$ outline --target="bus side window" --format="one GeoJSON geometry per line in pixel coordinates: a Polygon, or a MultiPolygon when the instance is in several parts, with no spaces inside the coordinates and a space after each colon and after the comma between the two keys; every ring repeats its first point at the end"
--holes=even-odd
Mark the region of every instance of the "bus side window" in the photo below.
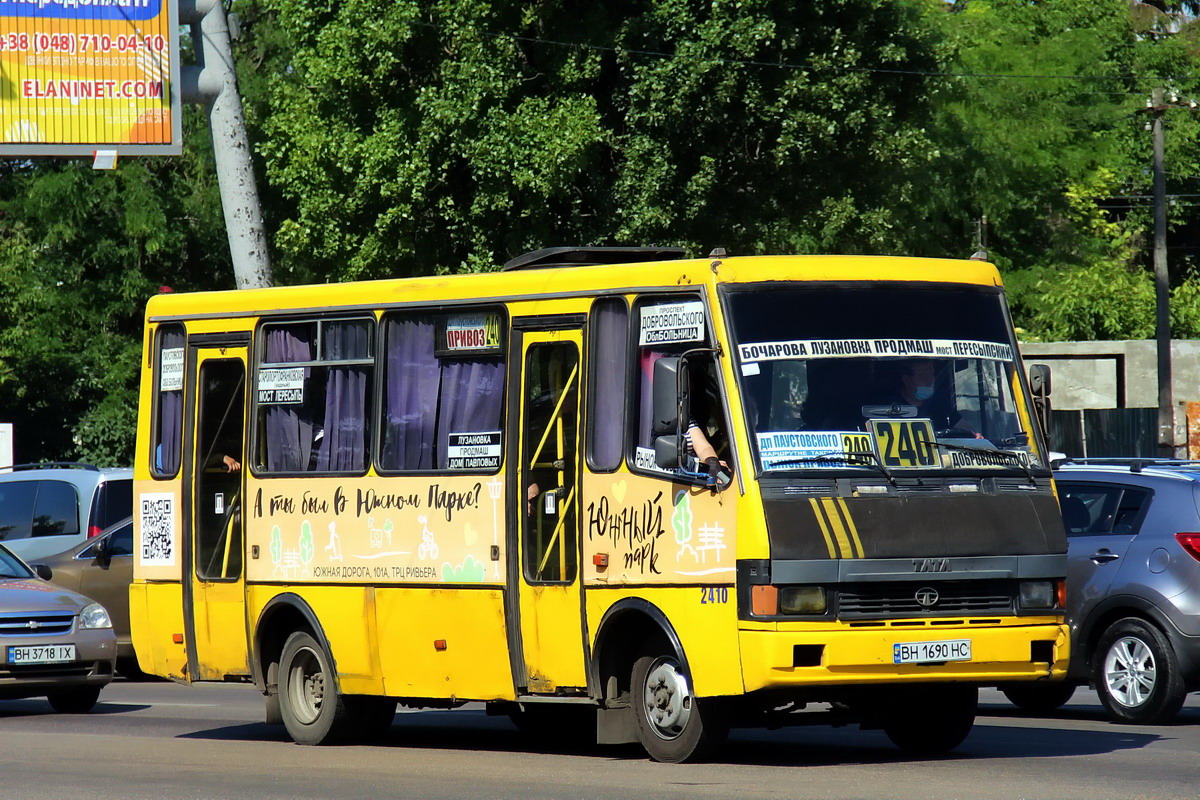
{"type": "Polygon", "coordinates": [[[502,450],[502,418],[506,375],[499,311],[391,314],[384,318],[384,336],[382,430],[378,463],[380,469],[391,472],[449,470],[458,472],[493,473],[499,470],[502,450]],[[461,354],[453,351],[459,342],[467,342],[461,354]],[[469,449],[460,443],[470,441],[469,449]]]}
{"type": "Polygon", "coordinates": [[[261,334],[263,339],[257,376],[258,444],[257,469],[270,473],[325,472],[364,472],[367,464],[368,421],[373,373],[373,320],[355,319],[263,324],[261,334]]]}
{"type": "Polygon", "coordinates": [[[588,463],[595,471],[611,471],[618,468],[623,458],[628,372],[626,365],[628,356],[629,314],[627,305],[623,298],[602,298],[593,305],[589,335],[590,384],[588,394],[589,417],[588,432],[588,463]]]}
{"type": "MultiPolygon", "coordinates": [[[[690,350],[708,347],[707,328],[703,303],[695,296],[639,300],[634,311],[639,333],[634,367],[637,371],[636,402],[636,465],[657,472],[662,470],[652,467],[655,435],[652,404],[655,364],[665,356],[679,356],[690,350]]],[[[728,460],[728,432],[724,430],[724,416],[716,368],[710,353],[699,353],[687,357],[690,377],[691,419],[682,421],[685,430],[693,423],[713,447],[719,459],[728,460]]]]}
{"type": "Polygon", "coordinates": [[[152,443],[151,473],[156,477],[163,478],[175,477],[181,462],[181,444],[183,401],[183,388],[185,357],[185,333],[183,325],[161,325],[157,332],[157,344],[155,360],[154,409],[154,422],[152,443]]]}

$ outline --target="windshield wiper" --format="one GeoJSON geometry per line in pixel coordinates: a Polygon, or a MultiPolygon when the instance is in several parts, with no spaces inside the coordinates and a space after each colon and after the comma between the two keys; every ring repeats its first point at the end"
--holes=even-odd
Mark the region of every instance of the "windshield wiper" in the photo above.
{"type": "Polygon", "coordinates": [[[893,475],[874,452],[854,452],[842,450],[843,451],[830,451],[809,456],[772,461],[766,469],[774,468],[780,465],[799,464],[832,461],[844,462],[848,466],[874,466],[893,486],[897,485],[893,475]],[[856,464],[852,461],[857,458],[868,459],[873,459],[873,462],[867,461],[861,464],[856,464]]]}
{"type": "Polygon", "coordinates": [[[996,448],[978,448],[935,441],[926,441],[921,443],[927,447],[937,447],[949,450],[1000,456],[1006,458],[1011,462],[1017,464],[1025,474],[1032,485],[1036,487],[1037,483],[1034,475],[1020,452],[996,448]]]}

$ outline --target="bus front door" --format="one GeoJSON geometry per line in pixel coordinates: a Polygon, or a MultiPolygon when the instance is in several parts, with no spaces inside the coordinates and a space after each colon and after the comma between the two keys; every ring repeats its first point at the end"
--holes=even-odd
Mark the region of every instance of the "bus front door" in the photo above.
{"type": "Polygon", "coordinates": [[[187,636],[188,674],[190,680],[220,680],[228,676],[249,675],[243,561],[242,495],[246,398],[246,346],[192,347],[195,392],[189,398],[184,484],[187,530],[185,534],[185,576],[184,601],[187,636]]]}
{"type": "Polygon", "coordinates": [[[513,659],[517,688],[527,694],[577,694],[586,687],[579,560],[579,448],[582,331],[575,329],[517,333],[522,368],[518,401],[509,405],[519,417],[519,433],[517,469],[509,471],[517,480],[512,492],[518,509],[519,557],[511,579],[518,588],[519,642],[513,659]]]}

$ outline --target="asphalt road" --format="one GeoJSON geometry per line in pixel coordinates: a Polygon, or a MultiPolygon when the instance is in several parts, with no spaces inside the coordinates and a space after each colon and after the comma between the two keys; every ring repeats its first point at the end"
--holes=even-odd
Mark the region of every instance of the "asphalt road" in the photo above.
{"type": "Polygon", "coordinates": [[[522,739],[508,721],[473,709],[398,714],[390,733],[378,744],[322,748],[294,746],[281,728],[261,724],[262,698],[246,686],[116,682],[105,690],[95,711],[83,716],[58,715],[41,699],[0,702],[0,797],[45,800],[200,798],[232,798],[262,800],[310,798],[618,798],[626,800],[645,798],[992,798],[1200,798],[1200,696],[1192,695],[1177,724],[1166,726],[1118,726],[1106,721],[1092,692],[1081,691],[1055,719],[1022,716],[996,692],[984,692],[980,719],[971,735],[956,754],[931,760],[901,756],[881,732],[816,726],[774,731],[736,731],[714,764],[656,765],[632,747],[581,750],[540,748],[522,739]]]}

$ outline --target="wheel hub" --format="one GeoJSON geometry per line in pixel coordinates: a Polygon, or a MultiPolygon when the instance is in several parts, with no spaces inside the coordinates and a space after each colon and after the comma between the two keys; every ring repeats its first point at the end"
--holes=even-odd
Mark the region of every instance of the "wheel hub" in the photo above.
{"type": "Polygon", "coordinates": [[[1144,704],[1149,698],[1154,689],[1156,680],[1156,667],[1153,655],[1144,642],[1135,637],[1124,637],[1114,642],[1106,656],[1104,673],[1106,686],[1110,696],[1117,702],[1126,707],[1135,707],[1144,704]]]}
{"type": "Polygon", "coordinates": [[[661,738],[669,740],[678,737],[686,727],[690,717],[693,702],[686,676],[680,671],[678,663],[668,658],[660,658],[653,663],[647,674],[644,690],[644,704],[647,718],[656,734],[661,738]]]}

